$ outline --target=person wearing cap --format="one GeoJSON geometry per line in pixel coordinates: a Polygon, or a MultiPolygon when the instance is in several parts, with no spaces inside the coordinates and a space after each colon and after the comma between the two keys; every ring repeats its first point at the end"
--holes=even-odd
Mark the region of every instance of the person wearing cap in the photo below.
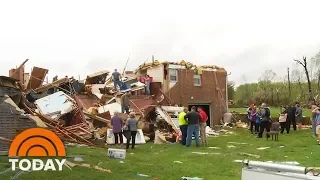
{"type": "Polygon", "coordinates": [[[117,70],[116,68],[112,74],[112,78],[114,82],[114,89],[116,93],[117,91],[117,87],[118,85],[120,89],[121,86],[121,83],[120,78],[121,80],[121,75],[117,70]]]}
{"type": "Polygon", "coordinates": [[[135,145],[136,136],[137,132],[137,124],[138,122],[135,117],[135,113],[133,112],[132,111],[129,115],[129,117],[126,123],[127,129],[130,133],[127,136],[127,140],[126,149],[129,149],[130,142],[132,139],[132,147],[130,148],[134,149],[135,145]]]}
{"type": "Polygon", "coordinates": [[[121,105],[122,113],[124,113],[129,114],[129,110],[130,104],[129,96],[131,95],[131,91],[129,90],[124,94],[122,95],[120,101],[121,99],[121,105]]]}
{"type": "Polygon", "coordinates": [[[119,117],[119,112],[114,112],[114,116],[111,119],[112,130],[114,135],[115,141],[115,145],[119,144],[118,143],[118,139],[120,139],[120,145],[124,144],[123,143],[123,137],[122,128],[123,122],[120,116],[119,117]]]}
{"type": "Polygon", "coordinates": [[[181,132],[182,136],[181,139],[181,143],[184,147],[186,145],[186,141],[187,135],[188,124],[186,120],[184,118],[187,112],[188,112],[188,108],[184,107],[182,112],[178,114],[180,115],[178,116],[179,120],[179,125],[181,132]]]}

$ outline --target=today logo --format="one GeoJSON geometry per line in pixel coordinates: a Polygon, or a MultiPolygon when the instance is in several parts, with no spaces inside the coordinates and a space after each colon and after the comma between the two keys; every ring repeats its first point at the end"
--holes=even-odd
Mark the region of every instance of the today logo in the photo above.
{"type": "Polygon", "coordinates": [[[8,154],[9,157],[27,157],[29,158],[17,159],[10,158],[9,161],[12,165],[12,170],[15,171],[18,164],[19,169],[23,171],[27,171],[31,170],[34,171],[38,171],[42,170],[46,171],[50,170],[55,171],[58,169],[58,171],[62,171],[62,167],[66,159],[54,159],[48,158],[46,162],[40,159],[34,157],[65,157],[66,153],[64,145],[61,140],[56,134],[49,130],[41,128],[32,128],[24,131],[16,136],[16,137],[11,144],[8,154]]]}

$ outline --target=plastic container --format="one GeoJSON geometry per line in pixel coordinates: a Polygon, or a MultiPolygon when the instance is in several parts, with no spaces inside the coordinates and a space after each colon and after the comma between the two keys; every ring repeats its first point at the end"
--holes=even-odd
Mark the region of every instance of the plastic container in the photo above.
{"type": "Polygon", "coordinates": [[[122,149],[120,149],[108,148],[108,157],[112,158],[121,159],[125,159],[126,155],[126,150],[122,149]]]}

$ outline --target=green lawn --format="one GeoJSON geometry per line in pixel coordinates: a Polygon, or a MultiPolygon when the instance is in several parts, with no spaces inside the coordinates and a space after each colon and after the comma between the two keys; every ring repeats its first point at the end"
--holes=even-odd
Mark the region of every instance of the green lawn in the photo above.
{"type": "MultiPolygon", "coordinates": [[[[98,165],[104,168],[110,169],[112,173],[106,173],[83,167],[73,167],[72,171],[64,167],[63,172],[34,172],[22,174],[19,179],[24,180],[69,180],[74,179],[97,180],[111,179],[111,180],[134,179],[152,179],[156,177],[160,180],[174,180],[181,179],[182,176],[196,176],[204,178],[206,180],[239,180],[241,177],[241,171],[242,165],[232,161],[237,160],[250,159],[264,161],[297,161],[304,166],[320,166],[320,147],[311,136],[311,130],[298,131],[288,135],[280,135],[278,142],[264,139],[257,139],[254,135],[250,135],[246,129],[229,129],[235,132],[235,135],[221,136],[209,139],[209,146],[219,147],[222,149],[212,149],[204,147],[196,148],[193,141],[193,147],[189,148],[182,147],[178,144],[156,145],[152,143],[148,143],[144,145],[139,145],[137,149],[133,151],[133,154],[128,153],[123,165],[118,159],[109,159],[107,156],[107,150],[103,149],[83,147],[77,147],[67,148],[67,153],[69,156],[82,154],[86,164],[98,165]],[[261,158],[248,157],[237,154],[242,152],[260,155],[261,158]],[[150,175],[150,178],[136,177],[137,172],[150,175]],[[207,152],[212,154],[202,155],[194,154],[191,152],[207,152]],[[270,149],[262,150],[257,150],[257,148],[266,146],[272,147],[270,149]],[[231,144],[227,142],[248,143],[246,144],[231,144]],[[180,160],[183,164],[173,163],[180,160]],[[234,145],[234,148],[226,147],[229,145],[234,145]],[[222,153],[220,155],[213,153],[222,153]]],[[[6,168],[9,167],[7,157],[0,157],[0,172],[6,168]]],[[[3,175],[0,175],[0,179],[9,179],[15,172],[9,172],[3,175]]]]}
{"type": "MultiPolygon", "coordinates": [[[[280,112],[280,108],[278,107],[270,107],[270,109],[272,117],[276,117],[278,116],[280,112]]],[[[229,108],[229,111],[233,112],[231,111],[233,111],[241,113],[246,113],[247,109],[248,108],[229,108]]],[[[309,109],[305,109],[304,107],[303,112],[303,116],[310,117],[311,117],[311,110],[309,109]]]]}

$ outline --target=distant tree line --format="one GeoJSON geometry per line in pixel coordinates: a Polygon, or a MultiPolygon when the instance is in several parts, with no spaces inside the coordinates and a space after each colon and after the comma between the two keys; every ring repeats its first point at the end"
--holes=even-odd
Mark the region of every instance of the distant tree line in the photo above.
{"type": "MultiPolygon", "coordinates": [[[[320,99],[319,95],[320,93],[320,52],[308,60],[305,56],[301,60],[293,59],[298,64],[291,69],[288,67],[284,67],[284,69],[287,69],[287,75],[283,77],[277,78],[277,74],[270,69],[264,71],[260,77],[258,83],[248,83],[242,84],[235,88],[235,84],[232,82],[228,82],[228,94],[229,100],[233,100],[235,104],[240,106],[247,105],[251,103],[255,103],[256,104],[260,103],[265,102],[271,106],[278,106],[287,105],[294,102],[299,102],[303,105],[308,105],[312,103],[317,103],[320,99]]],[[[246,81],[244,76],[242,80],[246,81]]]]}

